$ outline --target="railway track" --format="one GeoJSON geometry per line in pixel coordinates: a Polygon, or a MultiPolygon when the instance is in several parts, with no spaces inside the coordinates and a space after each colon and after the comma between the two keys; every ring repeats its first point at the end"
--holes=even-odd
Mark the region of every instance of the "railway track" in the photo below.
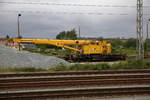
{"type": "Polygon", "coordinates": [[[85,97],[91,96],[89,97],[94,96],[104,96],[125,95],[146,94],[150,94],[150,87],[148,86],[145,86],[141,87],[117,87],[113,88],[115,87],[105,88],[88,88],[88,89],[86,88],[82,89],[84,88],[79,88],[73,89],[75,88],[69,89],[63,89],[65,90],[60,89],[54,90],[56,89],[46,90],[40,91],[42,90],[34,91],[22,91],[14,92],[0,93],[0,100],[34,100],[48,98],[60,98],[64,97],[62,98],[76,97],[80,97],[87,96],[85,97]]]}
{"type": "Polygon", "coordinates": [[[59,77],[61,76],[53,77],[40,77],[22,78],[5,78],[7,79],[1,78],[0,81],[0,90],[14,89],[18,89],[25,88],[25,89],[30,88],[36,88],[40,87],[44,88],[49,87],[57,87],[80,86],[90,86],[97,85],[101,86],[106,85],[122,85],[139,84],[149,84],[150,82],[150,74],[133,74],[125,75],[121,74],[121,75],[96,75],[76,76],[67,76],[59,77]]]}
{"type": "Polygon", "coordinates": [[[1,84],[0,89],[3,90],[18,89],[27,89],[40,88],[38,87],[42,88],[53,87],[53,88],[55,87],[59,88],[57,87],[66,87],[71,86],[69,87],[76,86],[98,86],[119,85],[129,85],[133,84],[131,85],[142,84],[148,84],[150,83],[150,79],[142,79],[144,80],[138,79],[121,79],[119,80],[96,80],[90,81],[92,80],[81,81],[83,80],[77,81],[61,81],[45,82],[29,82],[15,83],[5,84],[1,84]]]}
{"type": "Polygon", "coordinates": [[[146,69],[134,70],[130,69],[132,70],[109,70],[105,71],[107,70],[99,71],[77,71],[63,72],[64,71],[60,72],[40,72],[36,73],[38,72],[24,73],[11,73],[7,74],[3,73],[0,73],[0,78],[9,77],[31,77],[38,76],[36,77],[43,76],[54,76],[58,75],[56,76],[69,75],[90,75],[95,74],[93,75],[102,74],[122,74],[137,73],[150,73],[150,69],[146,69]]]}
{"type": "Polygon", "coordinates": [[[89,96],[97,96],[112,95],[143,94],[150,94],[150,70],[120,70],[118,71],[96,71],[72,72],[44,73],[30,73],[10,74],[0,74],[0,100],[26,100],[39,98],[68,97],[89,96]],[[93,88],[88,88],[90,87],[95,87],[93,88]],[[122,86],[124,87],[119,87],[122,86]]]}

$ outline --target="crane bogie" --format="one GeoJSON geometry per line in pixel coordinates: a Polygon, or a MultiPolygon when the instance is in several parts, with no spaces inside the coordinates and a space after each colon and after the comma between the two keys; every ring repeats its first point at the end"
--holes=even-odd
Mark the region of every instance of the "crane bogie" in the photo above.
{"type": "Polygon", "coordinates": [[[122,54],[94,54],[84,55],[80,54],[82,55],[67,55],[63,58],[66,60],[70,62],[93,62],[106,61],[110,61],[125,60],[126,59],[126,55],[122,54]]]}

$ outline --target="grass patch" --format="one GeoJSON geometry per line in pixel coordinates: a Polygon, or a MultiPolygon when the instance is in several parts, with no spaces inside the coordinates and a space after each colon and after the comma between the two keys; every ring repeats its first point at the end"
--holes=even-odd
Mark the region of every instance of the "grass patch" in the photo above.
{"type": "Polygon", "coordinates": [[[51,68],[50,67],[49,71],[77,71],[90,70],[106,70],[110,68],[110,65],[108,64],[102,63],[104,64],[75,64],[70,66],[66,66],[62,64],[51,68]]]}
{"type": "Polygon", "coordinates": [[[141,60],[131,59],[127,59],[129,60],[119,62],[119,63],[110,64],[106,63],[92,64],[75,64],[70,66],[66,66],[62,64],[59,65],[51,68],[47,70],[46,69],[42,69],[42,66],[41,68],[29,67],[9,67],[3,68],[5,67],[0,68],[0,72],[2,73],[3,72],[36,72],[47,71],[45,72],[54,71],[76,71],[91,70],[112,70],[127,69],[150,69],[150,59],[146,60],[141,60]]]}
{"type": "Polygon", "coordinates": [[[118,62],[120,63],[115,63],[111,65],[111,64],[106,63],[92,64],[75,64],[67,67],[63,65],[54,67],[48,70],[55,71],[69,71],[67,70],[76,71],[91,70],[112,70],[127,69],[150,69],[150,60],[141,60],[131,59],[127,59],[129,60],[118,62]]]}
{"type": "Polygon", "coordinates": [[[76,64],[69,67],[69,70],[106,70],[110,68],[110,65],[105,63],[101,64],[76,64]]]}
{"type": "Polygon", "coordinates": [[[45,69],[32,67],[4,67],[6,68],[2,67],[4,68],[0,68],[0,72],[36,72],[47,71],[45,69]]]}
{"type": "Polygon", "coordinates": [[[66,66],[62,64],[59,65],[51,68],[50,67],[49,71],[65,71],[70,69],[66,66]]]}
{"type": "Polygon", "coordinates": [[[128,60],[124,62],[120,62],[112,65],[111,69],[150,69],[150,61],[148,60],[140,60],[132,59],[128,59],[128,60]]]}
{"type": "Polygon", "coordinates": [[[60,65],[49,69],[51,71],[80,71],[83,70],[81,71],[86,70],[105,70],[110,69],[111,66],[108,64],[105,63],[101,64],[76,64],[69,66],[60,65]]]}

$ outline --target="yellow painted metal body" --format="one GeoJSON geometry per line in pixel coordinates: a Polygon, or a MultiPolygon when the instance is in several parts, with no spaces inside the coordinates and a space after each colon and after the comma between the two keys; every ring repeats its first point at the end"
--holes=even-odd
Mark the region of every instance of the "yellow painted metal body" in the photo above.
{"type": "Polygon", "coordinates": [[[69,49],[82,54],[110,54],[111,52],[111,44],[106,42],[107,41],[100,41],[84,40],[64,40],[48,39],[22,39],[14,38],[12,39],[14,42],[23,43],[27,43],[40,44],[44,44],[53,45],[55,46],[64,48],[69,49]],[[76,46],[79,48],[70,47],[72,46],[76,46]]]}

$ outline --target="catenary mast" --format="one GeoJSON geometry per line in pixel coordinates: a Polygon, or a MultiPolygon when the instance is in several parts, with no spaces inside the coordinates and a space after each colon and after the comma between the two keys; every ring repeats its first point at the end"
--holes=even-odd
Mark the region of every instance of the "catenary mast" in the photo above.
{"type": "Polygon", "coordinates": [[[138,59],[143,59],[144,57],[144,50],[143,35],[143,0],[137,0],[137,17],[136,24],[137,22],[136,26],[137,40],[136,44],[137,56],[138,59]]]}

